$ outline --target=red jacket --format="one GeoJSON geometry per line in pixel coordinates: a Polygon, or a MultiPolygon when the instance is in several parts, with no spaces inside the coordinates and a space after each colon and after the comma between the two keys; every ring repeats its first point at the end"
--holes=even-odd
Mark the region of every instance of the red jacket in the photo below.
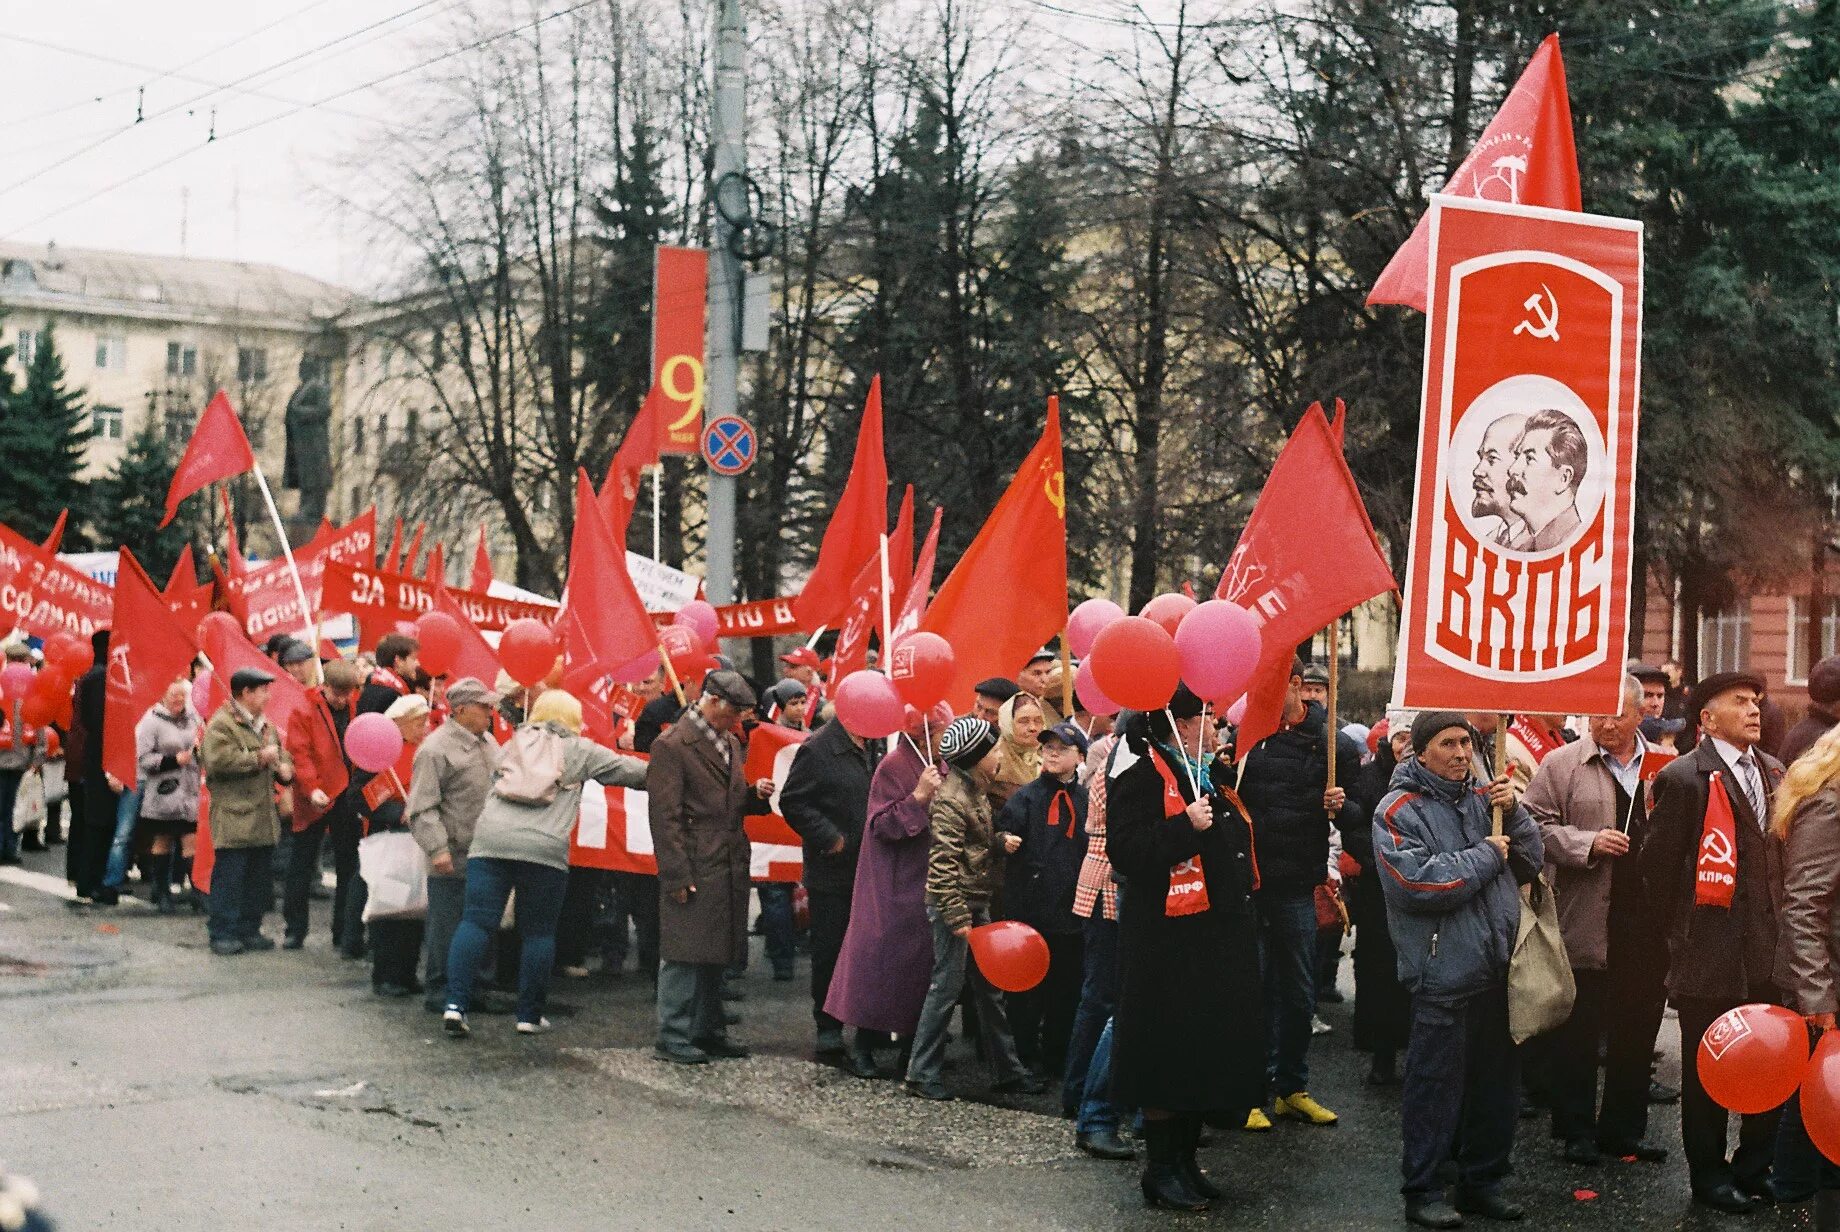
{"type": "MultiPolygon", "coordinates": [[[[321,686],[308,688],[309,709],[290,725],[286,742],[295,770],[295,808],[292,827],[298,831],[313,825],[330,810],[314,806],[310,796],[317,789],[335,802],[350,782],[350,769],[343,752],[339,724],[321,686]]],[[[341,718],[350,719],[348,709],[341,718]]]]}

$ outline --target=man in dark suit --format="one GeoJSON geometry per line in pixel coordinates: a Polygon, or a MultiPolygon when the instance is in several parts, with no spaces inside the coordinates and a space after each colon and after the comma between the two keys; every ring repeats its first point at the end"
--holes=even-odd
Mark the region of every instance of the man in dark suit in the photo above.
{"type": "Polygon", "coordinates": [[[1726,1160],[1727,1113],[1704,1092],[1693,1060],[1701,1037],[1719,1016],[1742,1003],[1779,1001],[1772,979],[1781,884],[1780,847],[1767,833],[1770,800],[1782,776],[1782,765],[1760,749],[1764,681],[1750,672],[1727,672],[1709,676],[1696,687],[1690,706],[1704,736],[1698,746],[1669,765],[1656,779],[1654,807],[1639,857],[1645,899],[1669,948],[1668,995],[1678,1012],[1683,1063],[1682,1133],[1695,1200],[1730,1214],[1748,1213],[1766,1199],[1779,1111],[1743,1117],[1737,1153],[1726,1160]],[[1695,899],[1700,857],[1730,859],[1717,832],[1706,832],[1706,813],[1715,775],[1730,800],[1735,823],[1735,882],[1729,907],[1699,904],[1695,899]]]}

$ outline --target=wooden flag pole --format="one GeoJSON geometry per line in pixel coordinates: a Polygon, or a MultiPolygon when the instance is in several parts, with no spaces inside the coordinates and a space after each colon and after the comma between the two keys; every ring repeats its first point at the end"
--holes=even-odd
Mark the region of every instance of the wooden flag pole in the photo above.
{"type": "Polygon", "coordinates": [[[681,682],[676,673],[668,650],[660,639],[657,643],[662,664],[668,681],[680,706],[687,705],[687,697],[681,682]]]}
{"type": "MultiPolygon", "coordinates": [[[[1506,711],[1497,715],[1497,725],[1495,752],[1493,763],[1490,768],[1496,778],[1505,772],[1502,768],[1505,764],[1508,747],[1510,716],[1506,711]]],[[[1492,804],[1492,835],[1502,835],[1504,827],[1503,807],[1498,804],[1492,804]]]]}
{"type": "MultiPolygon", "coordinates": [[[[1326,787],[1331,790],[1337,787],[1338,701],[1339,669],[1339,617],[1328,628],[1327,654],[1328,658],[1327,672],[1328,676],[1326,705],[1327,713],[1326,735],[1327,759],[1326,787]]],[[[1332,818],[1335,814],[1335,810],[1326,810],[1332,818]]]]}
{"type": "Polygon", "coordinates": [[[319,661],[317,632],[313,609],[307,600],[302,580],[289,543],[288,536],[259,463],[252,470],[276,531],[300,606],[303,623],[302,630],[310,640],[309,645],[312,650],[317,683],[324,684],[323,667],[319,661]]]}

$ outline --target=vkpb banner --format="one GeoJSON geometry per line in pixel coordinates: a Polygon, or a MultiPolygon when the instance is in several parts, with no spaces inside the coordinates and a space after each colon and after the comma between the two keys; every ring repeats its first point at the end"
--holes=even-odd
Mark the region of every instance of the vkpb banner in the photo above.
{"type": "Polygon", "coordinates": [[[1637,432],[1642,300],[1642,227],[1634,221],[1437,195],[1430,206],[1431,254],[1420,440],[1413,526],[1394,705],[1412,709],[1608,714],[1619,710],[1631,581],[1632,511],[1637,432]]]}

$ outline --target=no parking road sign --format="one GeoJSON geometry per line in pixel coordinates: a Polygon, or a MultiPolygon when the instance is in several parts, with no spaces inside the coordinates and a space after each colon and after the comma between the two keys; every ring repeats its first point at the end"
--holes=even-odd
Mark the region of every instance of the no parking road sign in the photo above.
{"type": "Polygon", "coordinates": [[[724,416],[709,422],[702,436],[702,453],[711,468],[720,475],[735,476],[744,472],[755,462],[758,446],[755,431],[746,420],[734,416],[724,416]]]}

